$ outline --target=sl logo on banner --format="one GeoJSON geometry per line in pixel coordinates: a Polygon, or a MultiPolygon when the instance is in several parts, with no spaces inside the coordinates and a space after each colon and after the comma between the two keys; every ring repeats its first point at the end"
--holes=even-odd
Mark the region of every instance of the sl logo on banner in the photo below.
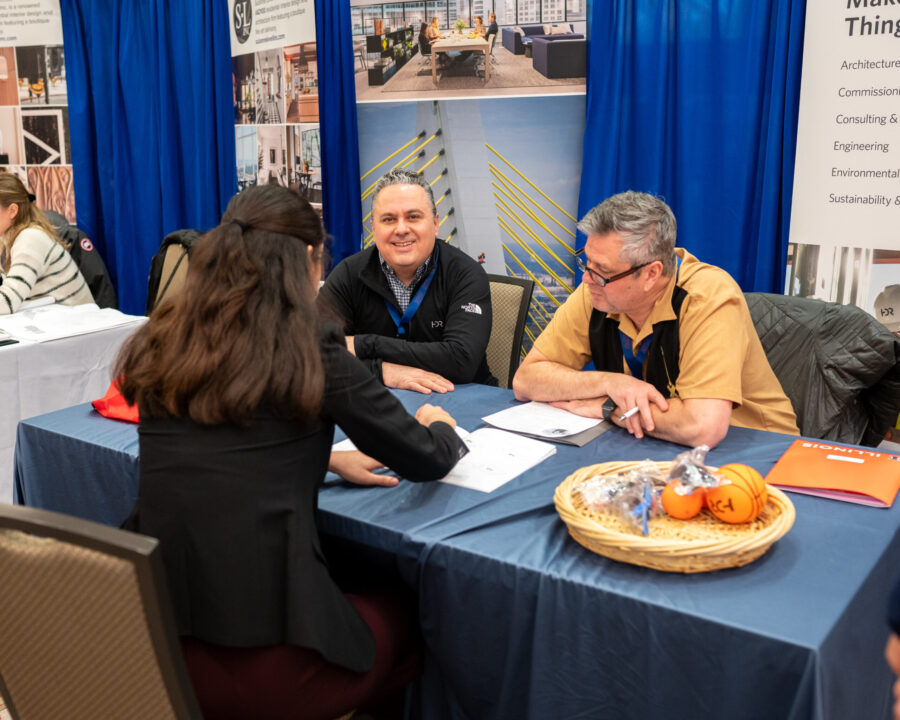
{"type": "Polygon", "coordinates": [[[235,34],[239,43],[243,44],[249,37],[252,24],[252,11],[251,0],[239,0],[235,2],[233,12],[233,23],[235,34]]]}

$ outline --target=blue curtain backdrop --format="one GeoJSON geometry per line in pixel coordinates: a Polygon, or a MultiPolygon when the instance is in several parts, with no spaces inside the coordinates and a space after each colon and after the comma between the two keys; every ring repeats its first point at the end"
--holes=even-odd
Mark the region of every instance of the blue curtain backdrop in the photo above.
{"type": "Polygon", "coordinates": [[[360,196],[360,177],[353,50],[350,17],[350,3],[346,0],[315,0],[319,87],[319,98],[323,199],[323,220],[327,231],[332,237],[331,253],[334,265],[359,249],[362,226],[360,196]]]}
{"type": "Polygon", "coordinates": [[[188,3],[154,0],[137,3],[118,0],[61,0],[69,102],[69,117],[78,225],[90,236],[105,257],[118,290],[120,309],[133,314],[144,313],[150,262],[165,234],[186,226],[204,230],[216,224],[236,186],[228,8],[225,0],[194,0],[188,3]]]}
{"type": "Polygon", "coordinates": [[[583,170],[579,206],[580,216],[611,194],[630,189],[663,195],[676,214],[680,243],[702,260],[727,269],[745,290],[783,292],[792,187],[802,58],[805,0],[614,0],[593,3],[583,170]]]}

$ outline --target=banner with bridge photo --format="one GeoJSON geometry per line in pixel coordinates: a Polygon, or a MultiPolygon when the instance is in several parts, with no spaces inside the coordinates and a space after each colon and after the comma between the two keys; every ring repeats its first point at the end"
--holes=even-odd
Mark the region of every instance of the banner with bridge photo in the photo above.
{"type": "Polygon", "coordinates": [[[282,0],[229,0],[231,35],[233,97],[236,146],[237,181],[239,191],[253,185],[274,183],[295,188],[315,207],[321,211],[322,181],[318,97],[318,78],[314,0],[297,0],[287,3],[282,0]]]}
{"type": "Polygon", "coordinates": [[[491,273],[529,278],[536,282],[524,340],[524,353],[577,283],[574,261],[575,233],[585,119],[586,3],[582,0],[511,1],[503,3],[480,0],[430,0],[426,2],[373,3],[369,0],[345,0],[350,2],[359,135],[363,229],[360,247],[371,245],[371,190],[379,177],[392,168],[402,167],[422,173],[433,189],[440,221],[439,237],[465,250],[491,273]]]}
{"type": "Polygon", "coordinates": [[[61,15],[58,0],[35,0],[25,3],[0,0],[0,168],[17,174],[35,196],[39,207],[61,213],[70,223],[75,223],[75,204],[68,121],[68,101],[61,15]]]}
{"type": "Polygon", "coordinates": [[[900,299],[900,103],[900,7],[871,0],[848,0],[839,4],[807,5],[801,95],[786,286],[785,293],[860,306],[890,326],[891,318],[900,330],[900,317],[891,317],[899,311],[886,303],[890,294],[900,299]]]}

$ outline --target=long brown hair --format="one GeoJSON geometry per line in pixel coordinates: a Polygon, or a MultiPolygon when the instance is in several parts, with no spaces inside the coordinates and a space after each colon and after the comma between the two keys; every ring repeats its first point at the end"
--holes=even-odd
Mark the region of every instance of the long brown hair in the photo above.
{"type": "Polygon", "coordinates": [[[278,415],[303,421],[312,419],[319,411],[324,385],[324,375],[318,343],[318,323],[310,263],[321,257],[325,235],[320,219],[307,201],[289,189],[275,185],[251,186],[231,199],[220,225],[208,232],[194,248],[183,290],[156,308],[148,321],[121,349],[116,371],[126,401],[137,402],[142,417],[186,416],[201,424],[249,424],[259,403],[268,402],[278,415]]]}
{"type": "Polygon", "coordinates": [[[10,229],[0,237],[0,254],[3,258],[3,271],[9,271],[10,252],[17,237],[22,230],[30,226],[37,226],[58,243],[62,245],[54,229],[43,213],[34,203],[30,194],[18,176],[9,172],[0,172],[0,206],[6,209],[14,203],[19,207],[10,229]]]}

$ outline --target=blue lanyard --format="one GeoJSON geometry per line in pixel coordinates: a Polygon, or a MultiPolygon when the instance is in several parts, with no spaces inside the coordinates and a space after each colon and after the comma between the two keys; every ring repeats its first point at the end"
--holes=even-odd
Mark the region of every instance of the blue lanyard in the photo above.
{"type": "Polygon", "coordinates": [[[402,337],[406,335],[408,330],[409,324],[421,304],[435,274],[437,267],[437,257],[434,266],[411,300],[402,316],[401,317],[397,308],[386,299],[384,300],[389,313],[397,328],[397,332],[398,336],[402,337]]]}
{"type": "MultiPolygon", "coordinates": [[[[633,344],[631,339],[621,330],[619,329],[624,358],[630,370],[632,376],[639,379],[644,379],[643,368],[647,353],[653,337],[653,331],[643,340],[639,343],[637,352],[633,352],[633,344]]],[[[676,271],[676,286],[680,270],[681,258],[677,258],[676,271]]]]}

